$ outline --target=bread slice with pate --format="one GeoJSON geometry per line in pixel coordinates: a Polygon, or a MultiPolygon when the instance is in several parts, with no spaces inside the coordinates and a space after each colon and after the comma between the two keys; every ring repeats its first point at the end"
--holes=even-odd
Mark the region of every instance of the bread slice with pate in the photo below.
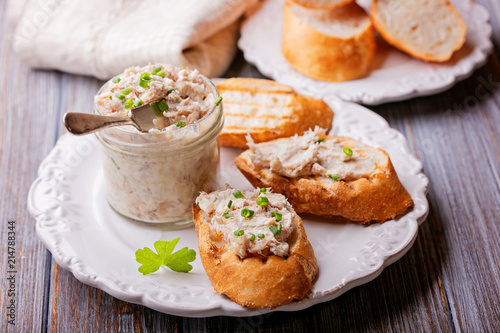
{"type": "Polygon", "coordinates": [[[296,134],[302,134],[309,129],[318,126],[330,129],[333,117],[333,112],[327,104],[321,100],[299,94],[289,87],[269,80],[244,78],[232,78],[218,83],[217,87],[223,99],[223,107],[225,118],[224,126],[219,138],[220,145],[243,148],[247,148],[245,136],[249,133],[254,142],[264,142],[278,138],[292,136],[296,134]]]}
{"type": "Polygon", "coordinates": [[[449,60],[455,51],[461,48],[465,41],[466,26],[460,14],[450,2],[446,0],[374,0],[371,9],[371,18],[380,35],[390,44],[414,57],[428,61],[442,62],[449,60]]]}
{"type": "Polygon", "coordinates": [[[288,1],[284,7],[284,16],[282,38],[282,51],[285,58],[292,67],[303,74],[317,80],[338,82],[357,79],[367,74],[375,56],[376,46],[375,32],[369,16],[360,6],[353,2],[341,7],[326,10],[305,8],[288,1]]]}
{"type": "Polygon", "coordinates": [[[244,190],[239,191],[228,188],[208,193],[201,193],[193,207],[193,216],[199,243],[199,253],[204,268],[216,292],[227,296],[235,302],[249,308],[259,309],[267,307],[273,309],[292,302],[304,299],[310,293],[313,282],[319,271],[313,249],[309,242],[300,218],[284,196],[266,189],[244,190]]]}
{"type": "Polygon", "coordinates": [[[382,222],[396,217],[406,212],[413,204],[412,198],[401,183],[386,152],[346,137],[326,136],[323,130],[317,128],[302,135],[259,144],[249,143],[250,149],[245,151],[235,159],[235,164],[250,182],[257,187],[271,187],[275,192],[284,194],[298,213],[308,213],[325,216],[341,216],[357,223],[382,222]]]}

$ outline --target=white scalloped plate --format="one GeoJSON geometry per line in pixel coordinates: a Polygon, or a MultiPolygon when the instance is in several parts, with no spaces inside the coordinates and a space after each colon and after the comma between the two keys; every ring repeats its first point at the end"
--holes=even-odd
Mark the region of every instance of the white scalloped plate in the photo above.
{"type": "MultiPolygon", "coordinates": [[[[179,247],[189,246],[198,252],[197,239],[194,228],[170,231],[159,225],[133,222],[120,216],[111,209],[105,200],[99,146],[94,136],[79,137],[66,134],[61,136],[53,150],[42,163],[39,169],[39,176],[32,185],[28,197],[28,208],[35,218],[37,234],[60,266],[72,272],[78,280],[105,291],[113,296],[128,302],[137,303],[165,313],[190,317],[203,317],[220,315],[237,316],[251,316],[265,313],[270,310],[249,310],[215,293],[199,259],[195,260],[192,271],[188,274],[162,269],[152,275],[144,276],[138,272],[139,264],[135,262],[135,250],[146,246],[151,248],[156,240],[181,237],[179,247]]],[[[281,307],[274,311],[295,311],[334,299],[353,287],[369,282],[378,276],[385,267],[402,257],[410,248],[416,237],[419,223],[424,220],[428,212],[427,192],[428,180],[422,172],[422,163],[410,154],[406,141],[402,134],[390,128],[384,119],[361,106],[334,98],[327,101],[336,113],[332,133],[349,136],[371,145],[383,148],[389,153],[400,179],[411,195],[415,203],[415,207],[400,219],[365,227],[355,224],[333,224],[324,219],[305,218],[304,223],[309,239],[314,248],[320,269],[319,276],[309,297],[302,301],[281,307]]],[[[234,166],[233,159],[241,150],[221,147],[221,164],[223,180],[236,188],[253,188],[234,166]]]]}
{"type": "MultiPolygon", "coordinates": [[[[372,71],[365,77],[356,80],[337,83],[333,82],[316,81],[294,70],[287,62],[281,52],[282,12],[283,0],[267,0],[260,9],[245,21],[241,30],[241,37],[238,44],[248,62],[255,64],[261,72],[277,81],[290,86],[299,92],[321,98],[336,95],[345,100],[375,105],[387,102],[405,100],[413,97],[435,94],[446,90],[457,82],[470,76],[475,69],[484,64],[492,48],[491,37],[492,29],[489,23],[489,14],[485,8],[471,0],[452,0],[468,26],[465,46],[455,54],[450,61],[443,63],[429,63],[415,59],[386,44],[382,39],[378,37],[377,52],[372,71]]],[[[360,0],[359,4],[368,10],[371,0],[360,0]]]]}

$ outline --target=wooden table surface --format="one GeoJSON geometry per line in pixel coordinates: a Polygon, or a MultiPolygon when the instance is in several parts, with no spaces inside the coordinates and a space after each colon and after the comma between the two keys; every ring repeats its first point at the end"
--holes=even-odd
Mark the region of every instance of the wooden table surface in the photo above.
{"type": "MultiPolygon", "coordinates": [[[[494,50],[486,65],[474,72],[471,77],[438,95],[371,107],[406,137],[414,154],[421,159],[431,185],[428,195],[430,210],[428,218],[421,226],[414,246],[403,258],[389,267],[375,280],[352,290],[337,299],[294,313],[277,313],[250,318],[217,317],[194,319],[167,315],[142,306],[123,302],[99,290],[81,283],[70,273],[60,268],[35,234],[35,221],[27,211],[27,195],[40,163],[64,131],[61,125],[61,116],[66,111],[91,110],[93,96],[102,83],[94,78],[31,69],[21,62],[12,50],[9,38],[10,31],[4,18],[5,1],[1,1],[0,42],[0,234],[1,273],[0,330],[8,332],[109,332],[187,332],[264,331],[405,332],[500,332],[500,66],[498,54],[500,45],[500,0],[479,0],[490,11],[494,34],[494,50]],[[16,326],[7,324],[8,263],[7,243],[9,220],[16,220],[16,326]]],[[[262,76],[255,68],[245,62],[239,53],[226,76],[262,76]]]]}

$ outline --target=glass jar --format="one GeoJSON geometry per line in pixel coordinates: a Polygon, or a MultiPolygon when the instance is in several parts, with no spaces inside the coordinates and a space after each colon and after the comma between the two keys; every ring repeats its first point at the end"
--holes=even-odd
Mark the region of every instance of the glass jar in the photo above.
{"type": "MultiPolygon", "coordinates": [[[[219,151],[218,136],[223,126],[223,118],[222,102],[218,106],[214,104],[213,109],[201,119],[184,127],[158,133],[141,133],[131,126],[109,128],[95,133],[102,146],[102,157],[107,201],[114,210],[129,218],[145,222],[166,223],[173,228],[184,226],[192,223],[192,205],[201,191],[209,192],[217,188],[219,176],[219,151]]],[[[213,83],[204,78],[211,93],[218,99],[219,93],[213,83]]],[[[100,114],[96,105],[94,113],[100,114]]],[[[99,92],[106,88],[107,82],[99,92]]]]}

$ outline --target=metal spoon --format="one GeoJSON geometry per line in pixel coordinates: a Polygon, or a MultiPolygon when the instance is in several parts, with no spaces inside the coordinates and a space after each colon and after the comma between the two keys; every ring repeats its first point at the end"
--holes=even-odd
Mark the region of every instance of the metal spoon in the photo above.
{"type": "Polygon", "coordinates": [[[131,117],[104,116],[95,114],[83,113],[72,113],[74,112],[65,113],[63,117],[63,123],[70,133],[77,135],[83,135],[95,132],[109,127],[129,125],[136,127],[140,132],[148,132],[148,130],[155,127],[152,121],[157,118],[150,103],[139,107],[135,108],[131,110],[131,117]]]}

